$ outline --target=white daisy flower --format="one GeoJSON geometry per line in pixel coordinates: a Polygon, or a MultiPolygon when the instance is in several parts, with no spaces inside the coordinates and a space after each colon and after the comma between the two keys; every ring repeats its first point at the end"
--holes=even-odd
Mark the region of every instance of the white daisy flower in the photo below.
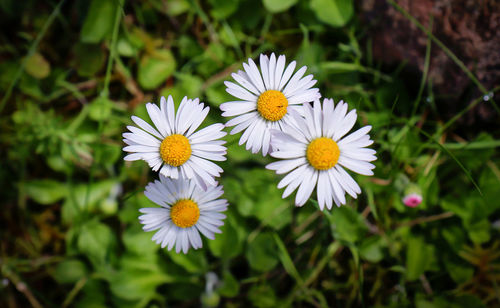
{"type": "Polygon", "coordinates": [[[362,175],[373,175],[372,169],[376,167],[368,162],[376,160],[375,150],[365,148],[373,143],[368,134],[372,126],[366,126],[348,135],[343,137],[355,124],[357,117],[356,111],[353,110],[347,114],[348,105],[340,101],[335,108],[333,99],[325,99],[322,106],[319,100],[315,100],[313,108],[309,103],[304,104],[304,117],[293,114],[296,126],[286,125],[283,132],[273,130],[271,143],[275,151],[269,155],[282,160],[268,164],[267,169],[275,170],[277,174],[289,173],[277,184],[279,189],[286,187],[282,198],[289,196],[294,190],[298,188],[295,200],[296,206],[302,206],[307,201],[315,187],[317,187],[317,198],[321,211],[325,206],[330,210],[332,206],[332,200],[338,206],[346,203],[345,191],[355,199],[361,191],[360,187],[344,169],[344,167],[362,175]]]}
{"type": "Polygon", "coordinates": [[[295,110],[301,113],[301,105],[306,102],[311,102],[321,97],[318,88],[311,88],[316,82],[311,74],[303,77],[307,67],[303,66],[293,75],[296,64],[295,60],[285,68],[285,55],[280,55],[277,59],[273,52],[269,58],[264,55],[260,54],[260,71],[252,59],[248,59],[248,64],[243,63],[244,70],[231,75],[238,84],[229,81],[225,82],[227,92],[239,99],[221,104],[222,116],[228,117],[237,116],[226,123],[228,127],[235,126],[229,134],[234,134],[244,131],[239,141],[239,146],[246,142],[246,149],[256,153],[262,151],[263,156],[272,151],[270,144],[271,135],[269,129],[276,129],[281,130],[284,123],[288,123],[291,119],[288,111],[295,110]]]}
{"type": "Polygon", "coordinates": [[[176,114],[173,100],[170,95],[167,100],[162,96],[160,106],[150,103],[146,104],[147,111],[155,127],[138,117],[132,115],[132,119],[138,127],[132,126],[127,126],[129,132],[123,133],[124,141],[127,145],[122,150],[132,153],[124,157],[125,161],[145,160],[154,171],[158,171],[166,177],[177,178],[181,175],[188,179],[194,179],[204,190],[209,185],[216,185],[214,178],[219,176],[223,171],[219,166],[208,160],[219,161],[224,161],[226,153],[225,141],[219,139],[227,134],[223,131],[224,125],[220,123],[213,124],[200,130],[196,131],[209,112],[209,108],[200,103],[198,98],[193,100],[186,97],[182,100],[176,114]]]}
{"type": "Polygon", "coordinates": [[[162,208],[145,208],[139,209],[142,214],[139,218],[145,232],[158,230],[151,239],[158,244],[171,250],[174,246],[177,253],[182,250],[186,254],[190,247],[197,249],[202,247],[202,240],[199,233],[213,240],[215,233],[221,233],[218,227],[222,226],[225,215],[220,212],[226,211],[228,204],[225,199],[218,199],[223,193],[223,186],[211,186],[205,192],[192,180],[185,179],[181,176],[177,179],[166,178],[160,175],[160,179],[150,183],[146,186],[145,195],[152,201],[162,208]]]}

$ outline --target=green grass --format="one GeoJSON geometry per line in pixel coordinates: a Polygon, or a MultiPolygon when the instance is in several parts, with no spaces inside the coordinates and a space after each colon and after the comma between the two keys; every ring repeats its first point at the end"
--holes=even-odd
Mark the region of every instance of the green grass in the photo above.
{"type": "Polygon", "coordinates": [[[283,2],[267,0],[201,1],[174,0],[168,1],[60,1],[54,4],[10,1],[0,4],[0,11],[13,30],[0,34],[0,148],[0,180],[2,201],[0,259],[0,306],[69,307],[134,307],[205,306],[250,307],[494,307],[500,305],[499,235],[500,129],[484,130],[480,124],[463,128],[460,119],[480,104],[491,104],[494,113],[499,110],[492,98],[485,102],[484,95],[499,93],[500,87],[486,89],[454,52],[394,1],[387,1],[427,36],[424,70],[416,86],[402,63],[394,70],[373,59],[368,27],[359,21],[350,1],[289,1],[290,11],[283,12],[283,2]],[[131,123],[131,114],[146,118],[145,102],[159,102],[160,96],[172,95],[177,104],[183,96],[198,97],[211,107],[208,123],[223,122],[218,106],[231,99],[222,83],[250,57],[256,59],[261,52],[283,54],[303,65],[313,74],[324,97],[347,101],[359,114],[357,126],[372,125],[371,135],[378,156],[374,177],[355,176],[363,191],[357,200],[347,197],[348,205],[320,213],[314,195],[304,207],[294,208],[293,196],[283,200],[276,186],[280,178],[263,167],[273,159],[252,154],[237,145],[239,136],[227,136],[228,160],[220,164],[225,170],[220,180],[230,205],[222,232],[212,241],[204,239],[203,248],[184,255],[162,249],[151,240],[152,234],[141,231],[138,208],[153,206],[143,193],[145,185],[158,177],[143,161],[124,163],[122,134],[131,123]],[[441,48],[471,80],[471,88],[478,88],[481,97],[464,97],[457,104],[464,107],[449,118],[437,112],[447,107],[428,79],[433,48],[441,48]],[[401,201],[409,182],[419,186],[425,201],[415,209],[405,207],[401,201]],[[209,273],[216,274],[218,282],[212,289],[205,289],[209,273]]]}

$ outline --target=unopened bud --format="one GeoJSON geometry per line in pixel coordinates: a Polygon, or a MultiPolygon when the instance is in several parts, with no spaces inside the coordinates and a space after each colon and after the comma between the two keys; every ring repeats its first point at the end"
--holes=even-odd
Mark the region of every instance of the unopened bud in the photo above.
{"type": "Polygon", "coordinates": [[[403,203],[407,206],[412,208],[416,207],[422,203],[423,199],[421,190],[419,186],[414,183],[409,183],[406,187],[404,191],[403,203]]]}
{"type": "Polygon", "coordinates": [[[407,195],[403,198],[403,202],[406,206],[411,207],[413,208],[418,206],[422,201],[422,196],[418,194],[414,193],[412,193],[407,195]]]}

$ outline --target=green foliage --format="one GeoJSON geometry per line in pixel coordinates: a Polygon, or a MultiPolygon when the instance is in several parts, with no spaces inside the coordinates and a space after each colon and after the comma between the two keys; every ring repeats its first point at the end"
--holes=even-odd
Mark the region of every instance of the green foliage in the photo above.
{"type": "Polygon", "coordinates": [[[25,59],[26,67],[26,72],[35,78],[40,79],[46,78],[50,73],[50,64],[40,53],[36,53],[29,57],[30,58],[25,59]]]}
{"type": "MultiPolygon", "coordinates": [[[[239,0],[65,1],[60,12],[49,3],[10,0],[0,2],[0,8],[10,29],[1,38],[0,88],[5,95],[0,106],[0,180],[2,200],[0,266],[3,282],[0,291],[0,306],[38,306],[103,307],[175,307],[179,306],[236,307],[494,307],[498,306],[500,188],[499,128],[460,122],[465,109],[454,114],[442,113],[447,99],[433,92],[432,80],[424,80],[423,97],[417,97],[414,74],[384,66],[373,55],[369,28],[356,15],[354,1],[330,0],[239,0]],[[263,167],[274,159],[253,154],[238,145],[240,134],[226,136],[228,152],[220,181],[230,204],[220,233],[212,241],[203,237],[203,248],[182,254],[167,250],[151,240],[154,232],[144,232],[138,220],[140,208],[157,206],[143,195],[145,185],[156,177],[144,161],[124,162],[122,135],[134,114],[149,121],[144,104],[150,102],[158,103],[160,96],[172,95],[177,105],[184,96],[197,97],[211,107],[207,123],[223,122],[218,105],[234,99],[226,92],[224,82],[242,67],[241,62],[269,53],[286,54],[288,63],[294,60],[315,76],[323,96],[346,101],[358,111],[357,125],[371,125],[377,159],[374,177],[352,175],[363,191],[356,200],[347,195],[347,205],[320,212],[314,197],[300,209],[293,206],[294,195],[284,199],[276,185],[281,178],[263,167]],[[410,184],[420,188],[424,201],[416,209],[405,206],[401,200],[410,184]],[[413,114],[414,102],[420,103],[413,114]],[[208,283],[215,275],[217,282],[208,283]]],[[[463,96],[455,106],[468,106],[474,98],[463,96]]]]}
{"type": "Polygon", "coordinates": [[[406,263],[406,278],[409,280],[415,280],[419,278],[424,272],[426,270],[430,269],[430,265],[432,264],[434,257],[434,246],[426,244],[423,238],[414,236],[410,238],[408,242],[407,250],[406,263]]]}
{"type": "Polygon", "coordinates": [[[212,10],[211,8],[210,13],[215,19],[219,20],[222,20],[230,16],[238,9],[239,1],[240,0],[210,0],[208,1],[212,6],[212,10]]]}
{"type": "Polygon", "coordinates": [[[89,116],[92,120],[99,121],[107,119],[111,114],[111,113],[113,106],[113,102],[108,99],[105,97],[98,97],[90,103],[89,108],[89,116]]]}
{"type": "Polygon", "coordinates": [[[278,262],[278,258],[277,249],[273,239],[272,234],[268,233],[260,233],[254,240],[249,243],[248,248],[246,252],[246,257],[248,260],[249,264],[253,269],[264,272],[269,271],[275,267],[278,262]]]}
{"type": "Polygon", "coordinates": [[[354,10],[353,1],[349,0],[311,0],[311,8],[316,14],[319,20],[330,25],[334,27],[340,27],[345,25],[352,17],[354,10]]]}
{"type": "Polygon", "coordinates": [[[255,169],[251,170],[242,170],[237,173],[237,178],[227,177],[223,180],[226,188],[226,195],[228,199],[237,209],[242,216],[253,216],[259,218],[262,223],[276,229],[280,229],[291,222],[292,216],[291,209],[288,201],[281,199],[281,192],[273,185],[275,178],[272,173],[262,169],[255,169]],[[251,181],[246,181],[243,179],[254,179],[251,181]]]}
{"type": "Polygon", "coordinates": [[[118,8],[117,3],[119,1],[109,0],[93,0],[90,5],[89,9],[80,33],[80,38],[83,43],[97,43],[110,36],[113,27],[114,13],[118,8]]]}
{"type": "Polygon", "coordinates": [[[35,202],[48,205],[56,202],[60,200],[67,195],[68,190],[66,185],[62,183],[58,182],[54,180],[47,179],[45,180],[35,180],[24,183],[24,188],[27,196],[31,197],[35,202]]]}
{"type": "Polygon", "coordinates": [[[167,50],[157,50],[151,55],[144,55],[141,59],[138,72],[138,81],[141,86],[145,89],[151,90],[156,88],[162,83],[169,77],[170,77],[175,70],[176,65],[175,60],[171,52],[167,50]]]}
{"type": "Polygon", "coordinates": [[[336,239],[350,243],[354,243],[359,241],[364,238],[367,228],[364,222],[362,217],[353,209],[349,207],[342,207],[338,208],[333,208],[332,213],[328,217],[330,221],[333,235],[336,239]]]}
{"type": "Polygon", "coordinates": [[[96,221],[89,221],[82,226],[78,231],[77,247],[79,251],[87,255],[91,262],[97,265],[103,264],[111,248],[113,241],[113,234],[110,228],[106,225],[96,221]]]}
{"type": "Polygon", "coordinates": [[[231,216],[226,219],[224,226],[221,229],[222,233],[217,235],[214,240],[208,242],[208,246],[214,256],[221,258],[226,259],[232,258],[238,256],[241,252],[243,248],[243,243],[244,237],[246,233],[245,229],[240,226],[231,216]]]}
{"type": "Polygon", "coordinates": [[[222,282],[220,286],[217,290],[218,291],[216,292],[225,297],[234,297],[238,295],[240,290],[240,286],[238,280],[228,271],[227,271],[223,273],[222,282]]]}
{"type": "Polygon", "coordinates": [[[84,263],[78,260],[68,258],[68,259],[63,261],[58,264],[53,274],[55,280],[61,284],[68,283],[76,283],[78,280],[87,275],[87,269],[84,263]]]}
{"type": "Polygon", "coordinates": [[[74,64],[76,68],[79,75],[87,77],[90,77],[94,75],[103,68],[106,58],[106,54],[98,44],[91,44],[77,43],[74,47],[73,51],[75,55],[74,64]]]}
{"type": "Polygon", "coordinates": [[[298,0],[263,0],[263,3],[265,7],[268,11],[272,13],[276,13],[283,12],[287,10],[292,6],[296,4],[298,0]]]}

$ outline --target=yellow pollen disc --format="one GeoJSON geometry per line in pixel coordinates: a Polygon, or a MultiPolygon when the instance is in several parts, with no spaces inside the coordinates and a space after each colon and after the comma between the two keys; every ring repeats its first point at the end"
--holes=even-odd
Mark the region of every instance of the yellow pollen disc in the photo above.
{"type": "Polygon", "coordinates": [[[160,146],[160,153],[161,157],[166,164],[176,167],[180,166],[186,162],[190,157],[192,152],[191,147],[189,141],[185,136],[178,134],[172,134],[174,135],[167,136],[162,142],[160,146]]]}
{"type": "Polygon", "coordinates": [[[275,90],[267,90],[260,95],[257,102],[257,109],[260,115],[267,120],[272,121],[277,121],[283,118],[287,112],[288,100],[282,92],[275,90]]]}
{"type": "Polygon", "coordinates": [[[335,166],[338,160],[340,155],[340,151],[338,146],[336,142],[329,138],[325,137],[321,137],[314,140],[307,146],[306,155],[307,159],[311,166],[318,170],[327,170],[335,166]]]}
{"type": "Polygon", "coordinates": [[[199,208],[195,202],[189,199],[183,199],[178,201],[172,206],[170,214],[172,220],[175,225],[181,228],[186,228],[191,227],[196,224],[199,218],[200,214],[199,208]]]}

